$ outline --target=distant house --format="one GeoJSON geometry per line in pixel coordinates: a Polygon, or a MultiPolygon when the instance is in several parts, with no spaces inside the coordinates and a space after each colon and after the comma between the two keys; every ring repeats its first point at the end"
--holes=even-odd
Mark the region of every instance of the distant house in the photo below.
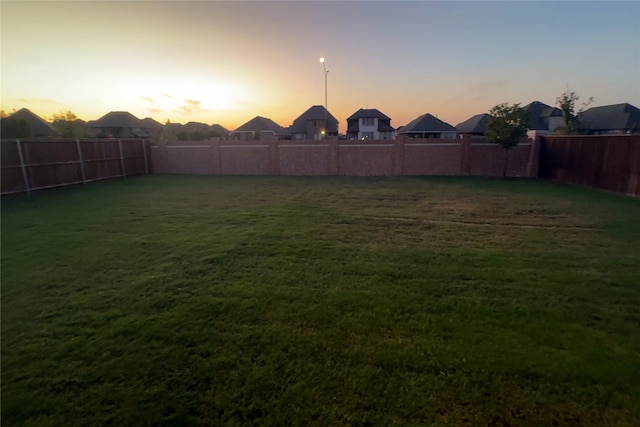
{"type": "Polygon", "coordinates": [[[208,134],[210,126],[208,124],[200,122],[191,121],[181,126],[179,131],[176,135],[178,140],[183,141],[202,141],[208,139],[208,134]]]}
{"type": "Polygon", "coordinates": [[[427,113],[415,119],[405,126],[400,129],[399,134],[415,138],[456,138],[458,133],[457,129],[451,125],[427,113]]]}
{"type": "Polygon", "coordinates": [[[53,125],[47,122],[37,115],[26,108],[22,108],[8,116],[7,119],[17,121],[24,120],[28,125],[30,136],[35,137],[48,137],[55,136],[57,132],[53,125]]]}
{"type": "Polygon", "coordinates": [[[347,119],[347,139],[369,140],[394,139],[394,129],[390,124],[390,118],[376,109],[363,109],[361,108],[347,119]]]}
{"type": "Polygon", "coordinates": [[[289,129],[292,139],[313,139],[318,140],[322,139],[326,136],[338,136],[338,121],[322,106],[317,105],[310,108],[297,118],[293,122],[289,129]],[[326,125],[325,123],[326,116],[326,125]]]}
{"type": "Polygon", "coordinates": [[[212,137],[225,138],[229,135],[229,131],[227,129],[222,126],[218,124],[214,124],[209,127],[208,135],[212,137]]]}
{"type": "Polygon", "coordinates": [[[465,121],[458,124],[454,127],[458,130],[459,134],[465,135],[469,135],[473,137],[477,137],[484,136],[486,129],[488,116],[488,113],[481,113],[473,116],[465,121]]]}
{"type": "Polygon", "coordinates": [[[88,126],[92,129],[94,135],[98,137],[113,138],[151,138],[150,129],[145,128],[143,122],[132,114],[128,112],[120,111],[113,111],[103,116],[97,120],[88,122],[88,126]]]}
{"type": "Polygon", "coordinates": [[[180,123],[173,123],[169,121],[168,122],[164,124],[163,137],[163,138],[171,140],[178,137],[176,136],[184,131],[182,130],[184,125],[180,123]]]}
{"type": "Polygon", "coordinates": [[[538,101],[535,101],[523,107],[523,109],[528,113],[528,127],[529,131],[536,131],[537,134],[552,134],[556,129],[562,125],[563,119],[562,111],[558,108],[550,106],[538,101]]]}
{"type": "Polygon", "coordinates": [[[578,116],[580,124],[580,128],[587,133],[592,135],[601,134],[636,134],[640,133],[640,109],[628,103],[617,104],[590,108],[578,116]]]}
{"type": "MultiPolygon", "coordinates": [[[[522,108],[527,112],[528,120],[528,131],[534,131],[538,134],[550,134],[562,125],[562,112],[559,108],[555,108],[538,101],[534,101],[522,108]]],[[[489,115],[488,113],[484,113],[475,115],[467,120],[456,125],[457,130],[461,135],[484,136],[489,115]]]]}
{"type": "Polygon", "coordinates": [[[148,117],[141,120],[141,128],[146,129],[149,134],[150,138],[157,140],[161,135],[164,128],[162,124],[155,120],[148,117]]]}
{"type": "Polygon", "coordinates": [[[229,133],[229,137],[243,140],[254,139],[259,139],[263,138],[268,139],[287,139],[290,135],[289,131],[268,118],[257,116],[229,133]]]}

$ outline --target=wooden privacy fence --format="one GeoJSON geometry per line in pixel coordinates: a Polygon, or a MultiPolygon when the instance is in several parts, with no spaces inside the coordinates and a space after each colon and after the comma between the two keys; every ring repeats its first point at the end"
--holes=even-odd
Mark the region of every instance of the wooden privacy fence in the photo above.
{"type": "Polygon", "coordinates": [[[541,136],[539,171],[539,177],[566,183],[574,184],[613,191],[629,195],[640,196],[640,135],[600,135],[596,136],[541,136]]]}
{"type": "Polygon", "coordinates": [[[148,143],[143,140],[100,139],[82,140],[55,140],[17,139],[17,140],[1,140],[1,194],[5,195],[78,184],[84,184],[93,181],[137,175],[150,174],[148,143]]]}

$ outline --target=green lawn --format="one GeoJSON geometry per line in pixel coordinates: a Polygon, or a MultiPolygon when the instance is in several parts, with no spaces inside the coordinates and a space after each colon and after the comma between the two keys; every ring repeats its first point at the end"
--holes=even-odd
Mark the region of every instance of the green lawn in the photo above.
{"type": "Polygon", "coordinates": [[[2,200],[1,270],[2,300],[2,425],[115,425],[257,425],[264,426],[305,425],[640,426],[640,201],[633,198],[546,182],[468,178],[329,178],[152,176],[105,182],[2,200]]]}

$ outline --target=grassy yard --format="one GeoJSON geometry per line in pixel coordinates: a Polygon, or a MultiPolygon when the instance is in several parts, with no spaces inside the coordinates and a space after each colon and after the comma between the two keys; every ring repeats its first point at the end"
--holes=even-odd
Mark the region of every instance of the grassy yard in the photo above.
{"type": "Polygon", "coordinates": [[[258,425],[262,426],[305,425],[640,426],[640,200],[547,182],[460,178],[321,178],[153,176],[120,180],[2,200],[1,272],[2,298],[2,426],[85,425],[258,425]]]}

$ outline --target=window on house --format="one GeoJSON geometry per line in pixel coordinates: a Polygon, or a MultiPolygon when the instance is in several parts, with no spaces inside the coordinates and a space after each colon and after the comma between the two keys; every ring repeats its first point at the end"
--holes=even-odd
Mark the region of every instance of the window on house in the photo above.
{"type": "Polygon", "coordinates": [[[362,118],[362,125],[367,126],[373,126],[374,124],[375,119],[373,118],[362,118]]]}

